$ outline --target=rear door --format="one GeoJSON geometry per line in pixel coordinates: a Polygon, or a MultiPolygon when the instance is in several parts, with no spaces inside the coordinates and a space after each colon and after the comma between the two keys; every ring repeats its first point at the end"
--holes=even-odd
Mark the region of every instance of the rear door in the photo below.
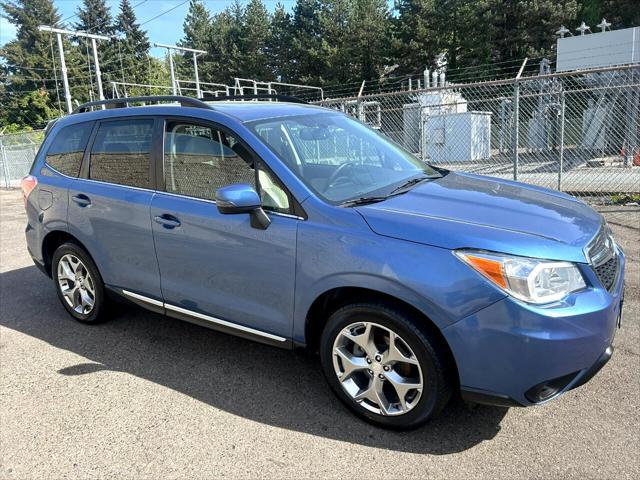
{"type": "Polygon", "coordinates": [[[78,238],[88,249],[97,265],[105,283],[111,286],[161,300],[160,277],[154,248],[150,214],[150,207],[156,183],[153,156],[154,135],[159,135],[154,117],[135,117],[124,119],[97,122],[83,164],[80,177],[72,182],[69,197],[69,223],[70,233],[78,238]]]}
{"type": "Polygon", "coordinates": [[[161,272],[163,295],[168,313],[192,321],[227,330],[240,335],[247,333],[254,339],[277,343],[291,337],[294,297],[297,224],[301,220],[292,214],[292,199],[279,181],[248,149],[233,133],[215,124],[199,123],[188,120],[168,120],[165,125],[165,143],[163,169],[165,192],[158,191],[152,202],[151,212],[157,256],[161,272]],[[214,199],[217,188],[242,182],[256,187],[258,177],[263,205],[272,222],[266,230],[252,228],[248,214],[224,215],[217,210],[214,199]]]}

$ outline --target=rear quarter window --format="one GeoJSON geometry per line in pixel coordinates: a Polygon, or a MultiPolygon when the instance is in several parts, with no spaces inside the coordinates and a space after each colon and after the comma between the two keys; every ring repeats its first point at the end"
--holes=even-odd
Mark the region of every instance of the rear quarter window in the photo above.
{"type": "Polygon", "coordinates": [[[46,154],[45,162],[55,170],[65,175],[73,177],[77,177],[79,172],[83,157],[93,126],[93,122],[87,122],[67,126],[61,129],[57,134],[46,154]]]}

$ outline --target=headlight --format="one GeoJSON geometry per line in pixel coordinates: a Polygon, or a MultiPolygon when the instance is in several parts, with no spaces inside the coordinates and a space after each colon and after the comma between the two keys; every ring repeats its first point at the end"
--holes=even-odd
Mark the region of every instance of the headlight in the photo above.
{"type": "Polygon", "coordinates": [[[458,257],[507,293],[526,302],[540,304],[552,302],[563,298],[570,293],[586,287],[583,277],[576,265],[569,262],[543,260],[469,250],[454,251],[458,257]]]}

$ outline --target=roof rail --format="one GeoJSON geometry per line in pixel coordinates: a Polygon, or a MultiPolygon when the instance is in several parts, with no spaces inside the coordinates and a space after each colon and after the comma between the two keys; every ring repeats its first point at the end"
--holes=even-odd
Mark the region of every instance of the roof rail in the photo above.
{"type": "Polygon", "coordinates": [[[108,106],[112,105],[116,108],[121,108],[128,107],[128,103],[150,102],[165,102],[180,103],[181,106],[186,107],[191,107],[211,109],[213,108],[201,100],[190,97],[169,95],[165,96],[161,95],[155,96],[143,96],[119,98],[94,101],[84,103],[78,106],[72,113],[73,114],[87,112],[93,107],[100,106],[108,106]]]}
{"type": "Polygon", "coordinates": [[[275,94],[250,94],[246,95],[234,95],[212,96],[206,96],[202,99],[209,102],[215,101],[236,100],[275,100],[293,103],[308,104],[306,101],[294,96],[275,94]]]}

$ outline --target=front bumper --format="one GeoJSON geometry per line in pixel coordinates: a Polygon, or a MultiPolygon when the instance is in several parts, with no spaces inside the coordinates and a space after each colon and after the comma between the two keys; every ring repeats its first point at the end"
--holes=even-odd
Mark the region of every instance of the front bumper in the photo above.
{"type": "Polygon", "coordinates": [[[451,348],[457,364],[463,398],[474,402],[506,406],[526,406],[546,402],[589,381],[608,361],[613,351],[612,344],[621,312],[624,282],[625,256],[620,252],[620,267],[615,286],[610,293],[598,285],[569,296],[561,302],[542,306],[526,304],[508,297],[446,328],[442,331],[451,348]]]}

